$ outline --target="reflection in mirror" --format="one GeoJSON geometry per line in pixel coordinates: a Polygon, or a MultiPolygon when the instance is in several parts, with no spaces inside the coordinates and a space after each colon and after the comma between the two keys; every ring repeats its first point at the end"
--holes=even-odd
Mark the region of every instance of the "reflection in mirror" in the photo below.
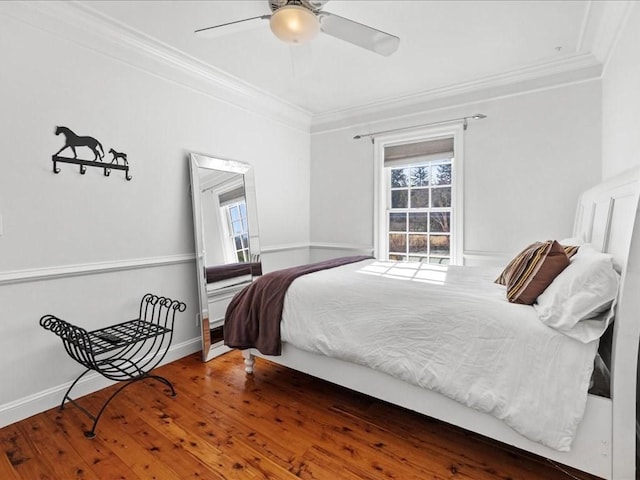
{"type": "Polygon", "coordinates": [[[252,167],[245,163],[214,158],[192,153],[190,159],[196,253],[202,332],[203,357],[205,361],[227,350],[222,346],[224,314],[226,306],[235,293],[262,273],[258,231],[254,180],[252,167]]]}

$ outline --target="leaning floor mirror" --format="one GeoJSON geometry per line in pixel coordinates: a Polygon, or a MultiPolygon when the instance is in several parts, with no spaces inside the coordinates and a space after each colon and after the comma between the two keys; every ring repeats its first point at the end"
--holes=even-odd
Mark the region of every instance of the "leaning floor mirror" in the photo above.
{"type": "Polygon", "coordinates": [[[222,159],[191,153],[190,164],[197,274],[197,280],[202,332],[202,359],[207,361],[227,351],[223,341],[224,331],[224,316],[227,306],[235,294],[262,273],[260,255],[254,175],[252,166],[242,162],[222,159]]]}

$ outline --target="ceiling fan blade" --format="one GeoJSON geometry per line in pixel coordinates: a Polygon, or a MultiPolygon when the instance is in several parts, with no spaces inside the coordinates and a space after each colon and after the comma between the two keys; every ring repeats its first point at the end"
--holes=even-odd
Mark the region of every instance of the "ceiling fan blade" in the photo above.
{"type": "Polygon", "coordinates": [[[318,14],[322,31],[327,34],[385,56],[389,56],[397,50],[400,42],[399,38],[393,35],[328,12],[323,11],[318,14]]]}
{"type": "Polygon", "coordinates": [[[204,38],[215,38],[220,36],[243,32],[254,28],[261,24],[263,20],[267,20],[271,18],[271,15],[263,15],[245,19],[199,29],[194,32],[196,35],[204,38]]]}

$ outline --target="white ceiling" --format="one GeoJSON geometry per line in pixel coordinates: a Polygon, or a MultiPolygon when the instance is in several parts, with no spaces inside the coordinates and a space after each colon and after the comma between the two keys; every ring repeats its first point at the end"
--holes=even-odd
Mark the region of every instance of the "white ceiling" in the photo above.
{"type": "Polygon", "coordinates": [[[95,1],[83,3],[86,9],[108,17],[139,33],[143,34],[300,108],[314,116],[325,115],[396,99],[407,98],[428,92],[441,91],[487,78],[507,78],[515,72],[530,68],[557,70],[558,65],[592,52],[593,40],[601,15],[600,3],[580,0],[524,1],[403,1],[331,0],[323,9],[400,37],[400,47],[392,56],[385,57],[321,33],[307,46],[289,46],[273,36],[266,21],[256,28],[216,38],[202,38],[193,34],[196,29],[269,13],[267,0],[203,1],[145,1],[95,1]]]}

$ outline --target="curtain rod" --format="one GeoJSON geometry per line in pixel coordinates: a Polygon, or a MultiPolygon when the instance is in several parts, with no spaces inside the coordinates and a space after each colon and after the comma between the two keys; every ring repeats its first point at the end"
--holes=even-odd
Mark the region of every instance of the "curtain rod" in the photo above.
{"type": "Polygon", "coordinates": [[[352,138],[356,140],[365,137],[370,137],[373,144],[375,136],[383,134],[421,127],[432,126],[451,123],[461,121],[463,121],[463,127],[465,131],[468,126],[468,120],[478,120],[486,118],[488,116],[478,113],[471,116],[467,116],[448,120],[433,122],[424,124],[416,125],[381,131],[362,134],[357,135],[352,138]]]}

